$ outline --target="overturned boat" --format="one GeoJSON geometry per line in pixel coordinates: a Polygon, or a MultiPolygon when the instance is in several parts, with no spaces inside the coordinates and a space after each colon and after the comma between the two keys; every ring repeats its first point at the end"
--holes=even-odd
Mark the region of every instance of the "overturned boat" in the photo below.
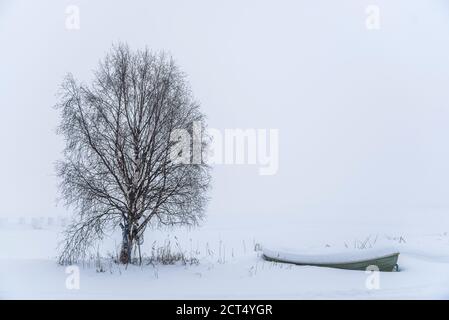
{"type": "Polygon", "coordinates": [[[274,250],[263,248],[263,258],[268,261],[296,264],[297,265],[324,267],[353,270],[359,270],[384,271],[389,272],[394,271],[398,271],[398,263],[399,252],[394,249],[380,249],[374,250],[370,249],[362,250],[357,250],[349,252],[314,254],[299,254],[291,250],[274,250]]]}

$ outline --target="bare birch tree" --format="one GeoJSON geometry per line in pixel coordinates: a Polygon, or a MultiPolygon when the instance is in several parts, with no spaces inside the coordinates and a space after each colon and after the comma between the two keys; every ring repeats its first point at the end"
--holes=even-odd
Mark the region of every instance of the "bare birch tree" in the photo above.
{"type": "MultiPolygon", "coordinates": [[[[183,129],[191,133],[193,123],[205,126],[204,117],[193,97],[184,75],[170,56],[164,53],[155,54],[147,49],[140,51],[131,51],[126,44],[119,44],[101,61],[90,86],[75,80],[71,74],[67,75],[61,87],[60,98],[57,108],[61,111],[61,123],[58,131],[65,139],[64,159],[56,164],[57,173],[60,178],[60,191],[65,203],[75,209],[76,217],[66,231],[66,237],[61,250],[60,263],[71,263],[82,258],[92,245],[120,227],[123,235],[119,259],[121,263],[130,263],[133,248],[141,244],[145,230],[151,225],[196,225],[202,217],[207,200],[206,193],[209,183],[209,168],[204,162],[185,164],[174,162],[169,152],[174,143],[171,134],[174,130],[183,129]]],[[[200,139],[203,146],[207,139],[200,139]]]]}

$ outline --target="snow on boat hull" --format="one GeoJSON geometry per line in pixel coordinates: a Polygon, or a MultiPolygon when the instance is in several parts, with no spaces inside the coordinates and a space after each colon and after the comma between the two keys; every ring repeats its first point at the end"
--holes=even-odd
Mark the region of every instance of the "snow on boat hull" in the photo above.
{"type": "Polygon", "coordinates": [[[313,259],[309,259],[305,256],[301,257],[288,255],[273,251],[268,250],[264,250],[263,254],[263,258],[268,261],[287,263],[310,266],[325,267],[353,270],[377,270],[373,268],[373,266],[377,267],[379,271],[391,272],[397,270],[398,266],[397,264],[399,253],[395,252],[369,258],[365,257],[362,259],[348,259],[348,261],[341,260],[339,261],[313,261],[313,259]]]}

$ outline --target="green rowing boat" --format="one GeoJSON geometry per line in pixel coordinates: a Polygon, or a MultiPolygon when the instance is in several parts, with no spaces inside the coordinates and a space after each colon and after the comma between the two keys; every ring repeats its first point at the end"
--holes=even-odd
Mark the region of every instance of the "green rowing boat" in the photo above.
{"type": "Polygon", "coordinates": [[[386,271],[384,272],[398,271],[398,263],[399,252],[390,250],[374,251],[367,250],[358,252],[351,255],[345,254],[313,255],[301,255],[289,252],[285,252],[263,249],[263,258],[268,261],[296,264],[298,265],[324,267],[353,270],[357,270],[386,271]]]}

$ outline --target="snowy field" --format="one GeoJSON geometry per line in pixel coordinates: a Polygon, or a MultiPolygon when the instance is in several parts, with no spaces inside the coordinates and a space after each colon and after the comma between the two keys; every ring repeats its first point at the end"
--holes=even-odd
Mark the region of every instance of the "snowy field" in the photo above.
{"type": "MultiPolygon", "coordinates": [[[[93,259],[80,266],[79,289],[69,289],[66,285],[67,278],[66,269],[56,263],[56,245],[59,240],[62,221],[58,219],[2,219],[0,229],[0,298],[51,299],[392,299],[449,299],[449,226],[443,214],[432,214],[432,219],[399,224],[400,219],[385,224],[373,221],[339,220],[323,222],[301,219],[301,215],[274,222],[269,216],[262,216],[256,221],[247,221],[236,216],[212,216],[199,228],[193,230],[179,229],[148,232],[142,249],[144,256],[150,256],[153,248],[162,247],[169,241],[174,252],[182,252],[194,262],[185,264],[180,262],[174,265],[153,264],[140,266],[131,265],[126,268],[113,263],[111,259],[93,259]],[[314,250],[322,253],[340,251],[353,254],[360,250],[385,246],[397,248],[401,253],[399,260],[400,272],[380,273],[377,286],[366,285],[372,275],[361,271],[352,271],[282,264],[263,261],[259,249],[262,245],[287,246],[301,251],[314,250]]],[[[102,256],[115,255],[119,242],[112,240],[98,249],[102,256]]]]}
{"type": "Polygon", "coordinates": [[[346,1],[317,0],[265,1],[106,1],[28,1],[0,0],[0,37],[2,41],[0,83],[0,135],[3,149],[0,164],[2,205],[0,211],[0,299],[431,299],[449,299],[449,87],[449,42],[449,4],[448,0],[346,1]],[[86,262],[69,268],[57,264],[58,247],[65,222],[57,215],[71,212],[54,204],[60,196],[54,163],[63,159],[64,138],[55,132],[62,119],[55,107],[58,89],[68,71],[83,83],[90,84],[100,59],[121,40],[132,48],[168,51],[186,78],[207,119],[207,127],[222,132],[248,132],[247,161],[228,161],[234,153],[225,151],[213,169],[206,219],[198,229],[148,230],[142,249],[145,264],[124,266],[113,263],[120,246],[120,235],[115,235],[94,249],[86,262]],[[323,256],[336,252],[355,256],[363,250],[391,247],[399,250],[399,272],[371,273],[275,263],[262,260],[260,248],[288,247],[300,254],[311,251],[323,256]],[[278,131],[269,152],[248,142],[267,140],[258,133],[274,129],[278,131]],[[178,261],[172,265],[153,260],[165,247],[178,261]],[[278,169],[273,175],[259,175],[269,164],[278,169]]]}

